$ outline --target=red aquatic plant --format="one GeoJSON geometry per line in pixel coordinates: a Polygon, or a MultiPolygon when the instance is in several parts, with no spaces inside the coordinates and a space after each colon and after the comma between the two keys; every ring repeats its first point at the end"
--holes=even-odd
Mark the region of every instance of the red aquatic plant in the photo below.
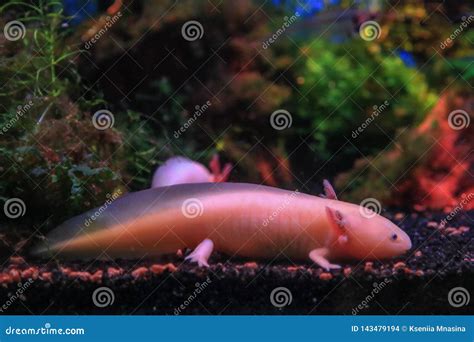
{"type": "Polygon", "coordinates": [[[424,163],[416,166],[412,172],[412,176],[400,184],[401,191],[407,192],[412,196],[414,203],[434,209],[463,205],[463,209],[474,209],[474,179],[472,175],[474,168],[474,155],[471,150],[474,145],[474,133],[473,126],[469,124],[470,118],[468,110],[460,109],[468,106],[473,100],[451,93],[443,94],[436,106],[416,130],[419,135],[428,136],[431,140],[431,146],[427,152],[429,156],[424,163]],[[456,122],[453,120],[461,120],[456,122]]]}

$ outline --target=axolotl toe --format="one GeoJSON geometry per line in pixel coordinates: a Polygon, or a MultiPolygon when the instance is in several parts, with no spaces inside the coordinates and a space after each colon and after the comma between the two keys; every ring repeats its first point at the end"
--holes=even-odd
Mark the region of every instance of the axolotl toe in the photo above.
{"type": "Polygon", "coordinates": [[[138,258],[175,252],[179,249],[190,248],[195,250],[186,258],[206,267],[213,249],[231,256],[254,258],[268,258],[285,257],[291,260],[304,260],[308,258],[325,269],[338,268],[334,261],[344,259],[379,259],[395,257],[404,253],[412,247],[409,236],[389,220],[377,214],[366,216],[358,205],[337,200],[329,184],[325,184],[326,198],[259,185],[240,183],[200,183],[176,185],[145,190],[124,195],[107,206],[91,210],[64,223],[51,232],[44,243],[35,250],[36,255],[76,258],[138,258]]]}

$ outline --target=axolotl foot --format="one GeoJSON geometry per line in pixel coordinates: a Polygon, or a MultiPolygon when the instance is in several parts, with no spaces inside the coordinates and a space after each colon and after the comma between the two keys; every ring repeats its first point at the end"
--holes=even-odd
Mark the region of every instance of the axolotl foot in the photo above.
{"type": "Polygon", "coordinates": [[[327,271],[331,269],[340,269],[341,267],[342,266],[336,264],[332,264],[327,260],[327,256],[329,252],[328,248],[320,248],[312,250],[309,254],[309,258],[318,265],[320,266],[327,271]]]}
{"type": "Polygon", "coordinates": [[[189,260],[198,264],[198,266],[203,267],[209,267],[208,260],[210,256],[212,253],[214,247],[214,243],[209,239],[205,239],[196,247],[192,253],[185,258],[186,261],[189,260]]]}

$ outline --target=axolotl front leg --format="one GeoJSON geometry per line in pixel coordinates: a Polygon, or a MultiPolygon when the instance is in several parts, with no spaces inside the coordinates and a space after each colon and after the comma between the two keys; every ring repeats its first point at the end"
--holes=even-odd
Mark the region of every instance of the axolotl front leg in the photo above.
{"type": "MultiPolygon", "coordinates": [[[[332,227],[336,230],[338,234],[338,238],[336,243],[341,244],[346,243],[348,238],[344,231],[345,231],[345,223],[339,211],[326,207],[326,214],[327,214],[332,227]]],[[[339,269],[342,267],[339,265],[330,263],[328,259],[327,259],[330,255],[330,247],[323,247],[316,249],[312,250],[309,254],[309,258],[318,265],[325,269],[327,272],[331,269],[339,269]]],[[[323,182],[324,196],[320,196],[332,200],[337,200],[337,196],[335,191],[329,181],[325,179],[323,182]]]]}
{"type": "Polygon", "coordinates": [[[325,247],[321,248],[320,248],[312,250],[309,254],[309,258],[318,265],[325,269],[327,272],[331,269],[339,269],[342,267],[339,265],[330,263],[328,259],[326,258],[328,257],[330,252],[329,248],[325,247]]]}

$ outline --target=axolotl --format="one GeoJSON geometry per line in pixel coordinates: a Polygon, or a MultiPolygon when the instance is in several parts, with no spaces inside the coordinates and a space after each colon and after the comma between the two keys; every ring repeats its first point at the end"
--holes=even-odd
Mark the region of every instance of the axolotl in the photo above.
{"type": "Polygon", "coordinates": [[[364,216],[360,206],[337,200],[330,184],[325,182],[326,197],[322,198],[295,191],[289,191],[260,185],[240,183],[198,183],[194,184],[182,184],[145,190],[127,194],[115,200],[103,210],[94,209],[63,223],[49,234],[43,244],[36,249],[36,255],[76,258],[137,258],[172,253],[185,248],[195,249],[185,258],[202,266],[208,266],[208,259],[214,250],[233,256],[274,259],[278,257],[293,260],[309,259],[327,270],[341,267],[331,262],[336,260],[353,259],[357,260],[390,258],[403,254],[411,248],[411,241],[406,233],[389,220],[378,214],[364,216]]]}

